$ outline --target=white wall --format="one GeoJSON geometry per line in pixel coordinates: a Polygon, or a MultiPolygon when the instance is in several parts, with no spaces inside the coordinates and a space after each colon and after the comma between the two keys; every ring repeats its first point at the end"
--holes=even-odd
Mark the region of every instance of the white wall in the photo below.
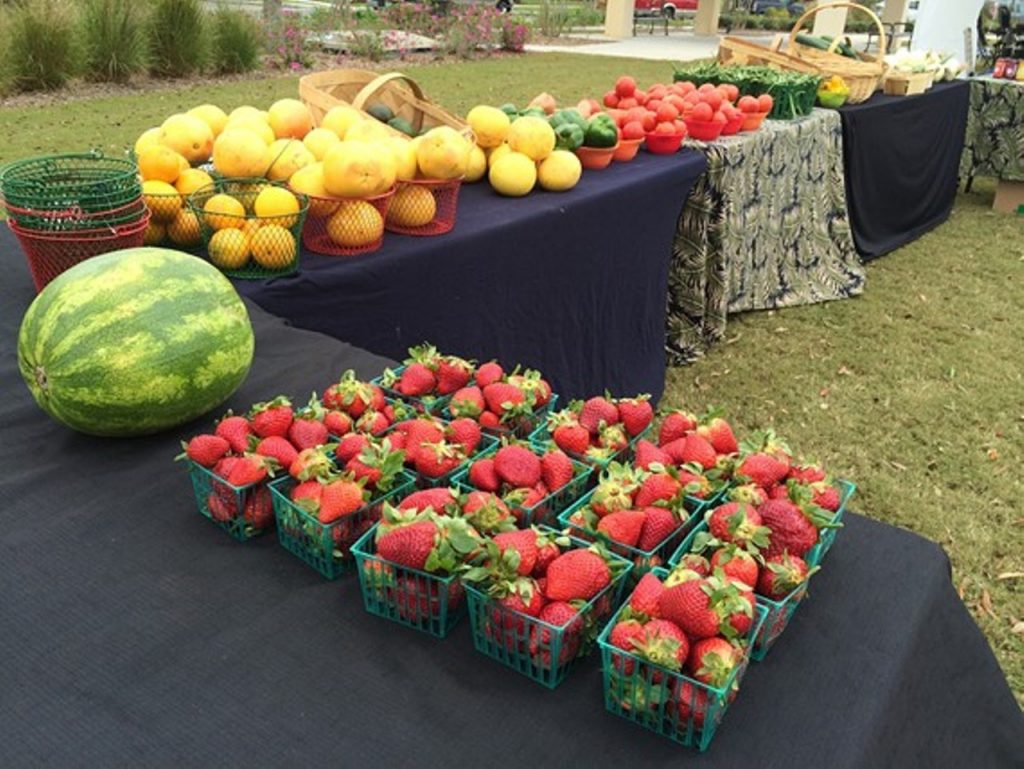
{"type": "Polygon", "coordinates": [[[911,44],[911,50],[933,50],[952,54],[962,61],[966,58],[964,39],[964,29],[970,29],[972,45],[976,46],[976,25],[977,19],[985,0],[922,0],[917,16],[911,44]]]}

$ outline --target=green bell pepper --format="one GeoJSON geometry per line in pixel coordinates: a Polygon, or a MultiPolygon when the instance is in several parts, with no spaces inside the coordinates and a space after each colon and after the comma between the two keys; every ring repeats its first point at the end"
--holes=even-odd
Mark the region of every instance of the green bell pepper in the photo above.
{"type": "Polygon", "coordinates": [[[503,112],[512,120],[520,116],[520,112],[514,104],[510,103],[502,104],[499,109],[503,112]]]}
{"type": "Polygon", "coordinates": [[[602,148],[614,147],[618,142],[618,129],[613,119],[607,113],[599,113],[589,120],[585,134],[584,145],[589,147],[602,148]]]}
{"type": "Polygon", "coordinates": [[[554,128],[556,140],[556,149],[561,149],[573,151],[583,145],[585,136],[584,129],[573,123],[566,122],[554,128]]]}

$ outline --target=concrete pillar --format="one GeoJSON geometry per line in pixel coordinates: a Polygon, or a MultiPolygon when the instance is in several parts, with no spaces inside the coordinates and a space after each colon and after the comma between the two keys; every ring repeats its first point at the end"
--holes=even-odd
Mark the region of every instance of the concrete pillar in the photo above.
{"type": "MultiPolygon", "coordinates": [[[[844,32],[849,8],[844,7],[818,11],[814,18],[812,33],[817,36],[824,35],[835,37],[839,36],[844,32]]],[[[826,7],[832,3],[823,2],[818,4],[821,7],[826,7]]]]}
{"type": "Polygon", "coordinates": [[[908,4],[908,0],[886,0],[883,10],[880,16],[881,22],[886,23],[898,24],[905,21],[908,4]]]}
{"type": "Polygon", "coordinates": [[[698,6],[695,19],[694,31],[696,35],[712,36],[716,36],[718,32],[719,17],[723,0],[698,0],[698,6]]]}
{"type": "Polygon", "coordinates": [[[627,39],[633,37],[634,0],[607,0],[604,30],[604,36],[615,39],[627,39]]]}

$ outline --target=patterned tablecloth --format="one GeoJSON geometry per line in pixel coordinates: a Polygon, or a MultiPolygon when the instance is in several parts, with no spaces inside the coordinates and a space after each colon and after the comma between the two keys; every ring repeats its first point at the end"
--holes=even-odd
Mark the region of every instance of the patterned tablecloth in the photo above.
{"type": "Polygon", "coordinates": [[[710,144],[688,140],[687,145],[705,153],[709,168],[693,189],[678,222],[670,278],[666,345],[670,366],[692,361],[724,335],[728,313],[809,304],[861,294],[866,276],[851,235],[844,184],[841,122],[836,111],[816,109],[811,116],[795,121],[766,121],[759,131],[727,137],[710,144]]]}
{"type": "Polygon", "coordinates": [[[961,162],[961,177],[967,179],[977,176],[991,176],[1008,181],[1024,181],[1024,82],[1001,80],[990,78],[976,78],[971,81],[970,104],[964,150],[961,162]]]}

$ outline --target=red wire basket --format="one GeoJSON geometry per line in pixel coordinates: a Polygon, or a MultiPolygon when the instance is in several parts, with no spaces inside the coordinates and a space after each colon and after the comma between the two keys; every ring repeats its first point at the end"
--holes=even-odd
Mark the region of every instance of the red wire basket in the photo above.
{"type": "Polygon", "coordinates": [[[312,252],[326,255],[343,256],[374,252],[382,246],[386,217],[395,192],[393,187],[382,195],[364,199],[340,199],[309,196],[309,207],[302,233],[302,241],[305,248],[312,252]]]}
{"type": "Polygon", "coordinates": [[[99,229],[59,232],[42,232],[24,229],[12,220],[8,220],[8,225],[17,237],[26,256],[37,292],[41,291],[49,282],[66,270],[87,259],[101,254],[126,248],[141,247],[150,216],[148,211],[143,211],[138,221],[118,226],[99,229]]]}
{"type": "Polygon", "coordinates": [[[450,232],[455,224],[458,196],[462,178],[450,180],[416,180],[399,182],[384,226],[389,232],[417,236],[432,236],[450,232]]]}

